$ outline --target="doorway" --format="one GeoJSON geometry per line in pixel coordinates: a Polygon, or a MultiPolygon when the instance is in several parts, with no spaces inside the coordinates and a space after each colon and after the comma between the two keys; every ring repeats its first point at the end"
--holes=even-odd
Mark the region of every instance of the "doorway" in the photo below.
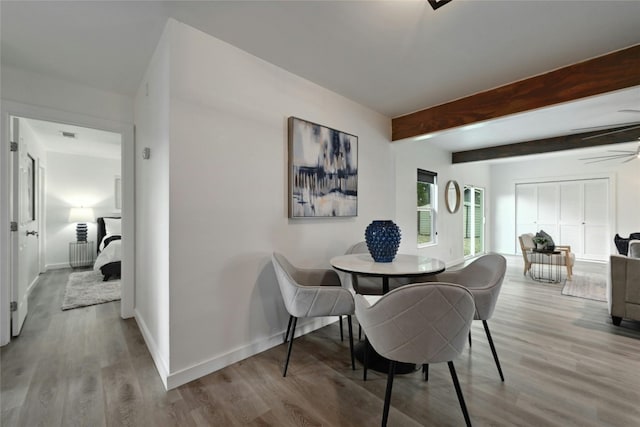
{"type": "Polygon", "coordinates": [[[483,188],[468,185],[464,185],[463,204],[463,253],[465,258],[469,258],[477,256],[485,252],[485,192],[483,188]]]}
{"type": "MultiPolygon", "coordinates": [[[[126,318],[133,317],[134,310],[134,224],[134,133],[132,124],[110,121],[68,112],[7,101],[3,101],[1,113],[3,128],[1,146],[3,153],[10,153],[10,129],[11,117],[17,117],[61,123],[118,133],[122,142],[120,149],[121,155],[122,203],[122,233],[129,237],[122,242],[122,280],[121,317],[126,318]]],[[[8,230],[0,230],[1,243],[0,248],[0,300],[11,301],[13,263],[18,259],[13,253],[11,241],[13,232],[8,230]]],[[[8,224],[13,221],[12,205],[10,201],[11,188],[10,184],[10,166],[13,156],[2,155],[0,170],[2,184],[0,188],[0,220],[8,224]]],[[[0,345],[6,345],[10,340],[11,311],[8,304],[1,304],[0,309],[0,345]]],[[[36,181],[42,189],[46,187],[38,177],[36,181]]],[[[38,271],[40,266],[36,264],[38,271]]]]}

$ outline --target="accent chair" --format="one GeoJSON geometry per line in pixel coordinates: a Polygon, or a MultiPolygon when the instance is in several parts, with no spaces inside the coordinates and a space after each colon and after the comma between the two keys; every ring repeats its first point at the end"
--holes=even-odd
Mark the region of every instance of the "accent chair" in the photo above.
{"type": "Polygon", "coordinates": [[[636,240],[640,239],[640,233],[631,233],[628,238],[624,238],[616,234],[614,237],[614,242],[619,254],[624,255],[628,255],[628,249],[630,240],[636,240]]]}
{"type": "Polygon", "coordinates": [[[567,279],[572,280],[572,269],[575,262],[575,254],[571,250],[570,245],[555,245],[555,250],[561,252],[558,254],[547,254],[534,252],[535,246],[533,239],[534,235],[531,233],[527,233],[519,236],[519,241],[524,263],[524,270],[523,274],[531,273],[531,268],[533,264],[547,264],[550,260],[553,265],[558,265],[565,266],[567,273],[567,279]],[[547,259],[551,256],[551,260],[547,259]]]}

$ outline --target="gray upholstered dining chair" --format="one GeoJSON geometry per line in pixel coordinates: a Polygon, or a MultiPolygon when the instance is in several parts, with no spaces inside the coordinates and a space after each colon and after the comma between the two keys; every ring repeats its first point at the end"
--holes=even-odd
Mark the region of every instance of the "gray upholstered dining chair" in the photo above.
{"type": "Polygon", "coordinates": [[[474,314],[474,301],[470,291],[462,286],[448,283],[420,283],[400,287],[380,297],[369,297],[355,294],[355,312],[372,347],[381,355],[390,360],[382,421],[382,427],[387,425],[396,362],[423,364],[447,362],[457,395],[467,426],[471,425],[469,416],[454,366],[453,361],[463,350],[474,314]],[[378,298],[372,305],[367,298],[378,298]]]}
{"type": "MultiPolygon", "coordinates": [[[[482,320],[484,328],[501,380],[504,381],[504,377],[496,350],[490,332],[487,321],[492,317],[506,272],[506,259],[501,255],[492,253],[481,256],[468,265],[458,270],[447,271],[433,276],[427,277],[426,280],[431,281],[453,283],[461,285],[469,290],[474,298],[476,310],[474,320],[482,320]]],[[[471,346],[471,334],[468,340],[471,346]]],[[[424,373],[428,375],[428,370],[424,373]]]]}
{"type": "Polygon", "coordinates": [[[330,269],[306,269],[296,268],[281,254],[274,252],[272,256],[272,261],[286,309],[290,315],[284,342],[289,341],[287,355],[283,370],[283,376],[286,376],[289,361],[291,354],[296,327],[298,318],[311,317],[339,316],[347,315],[349,332],[349,339],[352,369],[356,370],[353,349],[352,321],[351,316],[354,312],[354,302],[352,292],[342,287],[340,279],[336,272],[330,269]]]}

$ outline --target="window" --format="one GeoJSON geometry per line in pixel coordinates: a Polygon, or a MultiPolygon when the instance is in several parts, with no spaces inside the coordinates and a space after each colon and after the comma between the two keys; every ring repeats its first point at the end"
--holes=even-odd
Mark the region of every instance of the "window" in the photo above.
{"type": "Polygon", "coordinates": [[[436,224],[437,202],[437,174],[429,171],[418,169],[417,173],[418,177],[417,182],[417,241],[418,247],[436,243],[436,224]]]}
{"type": "Polygon", "coordinates": [[[484,209],[485,211],[484,189],[472,186],[464,185],[463,212],[463,239],[464,257],[472,257],[484,253],[485,239],[484,226],[485,222],[484,209]]]}

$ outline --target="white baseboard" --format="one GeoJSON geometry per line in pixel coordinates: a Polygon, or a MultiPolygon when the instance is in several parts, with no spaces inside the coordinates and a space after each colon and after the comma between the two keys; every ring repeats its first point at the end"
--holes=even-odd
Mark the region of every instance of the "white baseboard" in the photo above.
{"type": "Polygon", "coordinates": [[[134,316],[149,351],[166,390],[169,390],[168,383],[168,364],[159,351],[157,344],[153,338],[143,318],[137,310],[134,310],[134,316]]]}
{"type": "Polygon", "coordinates": [[[26,291],[26,296],[28,299],[28,297],[38,284],[40,277],[40,275],[37,275],[34,280],[30,283],[26,291]]]}
{"type": "MultiPolygon", "coordinates": [[[[175,388],[221,369],[232,364],[267,350],[275,346],[282,344],[285,331],[284,330],[271,336],[213,358],[207,360],[190,367],[179,370],[170,374],[165,385],[168,390],[175,388]]],[[[304,324],[299,324],[296,328],[296,337],[302,335],[306,334],[336,321],[338,318],[323,318],[309,319],[310,321],[304,324]]]]}
{"type": "Polygon", "coordinates": [[[68,268],[70,268],[70,264],[67,262],[65,263],[61,263],[47,264],[46,263],[45,268],[47,271],[52,270],[68,268]]]}

